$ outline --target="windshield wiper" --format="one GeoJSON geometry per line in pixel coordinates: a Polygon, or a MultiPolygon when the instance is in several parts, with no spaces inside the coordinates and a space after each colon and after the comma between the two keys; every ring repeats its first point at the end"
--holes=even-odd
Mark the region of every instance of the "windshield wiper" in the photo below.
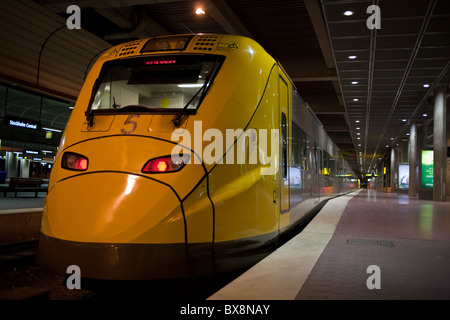
{"type": "Polygon", "coordinates": [[[95,81],[92,91],[89,103],[89,106],[85,113],[87,124],[88,122],[88,127],[92,127],[94,123],[93,121],[93,117],[92,106],[96,94],[101,82],[99,77],[95,81]]]}
{"type": "Polygon", "coordinates": [[[199,103],[197,104],[200,104],[204,94],[206,88],[208,84],[208,81],[205,81],[205,82],[203,85],[194,95],[188,102],[173,119],[172,122],[175,126],[175,127],[179,127],[180,126],[182,121],[181,121],[187,109],[190,105],[193,100],[197,97],[200,92],[202,92],[202,94],[199,100],[199,103]]]}
{"type": "Polygon", "coordinates": [[[194,95],[188,102],[173,119],[172,122],[175,126],[175,128],[179,127],[181,125],[184,114],[185,115],[188,108],[192,101],[198,96],[201,91],[202,93],[197,104],[197,107],[201,104],[205,96],[207,91],[207,87],[208,87],[213,74],[215,73],[215,69],[218,61],[220,59],[216,59],[203,85],[194,95]]]}

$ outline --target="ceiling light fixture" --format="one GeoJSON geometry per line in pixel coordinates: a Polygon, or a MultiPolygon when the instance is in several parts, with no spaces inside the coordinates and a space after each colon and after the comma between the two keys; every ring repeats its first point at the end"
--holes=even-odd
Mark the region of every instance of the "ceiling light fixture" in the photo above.
{"type": "Polygon", "coordinates": [[[195,12],[197,15],[204,14],[205,14],[205,11],[200,7],[198,7],[195,12]]]}
{"type": "Polygon", "coordinates": [[[355,123],[359,123],[360,121],[359,120],[355,120],[355,123]]]}
{"type": "Polygon", "coordinates": [[[358,81],[352,81],[351,84],[354,85],[358,84],[358,81]]]}
{"type": "Polygon", "coordinates": [[[357,58],[357,56],[355,55],[352,55],[348,56],[348,58],[349,59],[353,60],[357,58]]]}
{"type": "Polygon", "coordinates": [[[356,102],[360,100],[358,98],[354,98],[353,101],[356,102]]]}
{"type": "Polygon", "coordinates": [[[349,10],[347,10],[342,13],[344,16],[351,16],[356,12],[349,10]]]}
{"type": "Polygon", "coordinates": [[[402,119],[402,122],[406,122],[407,120],[406,119],[402,119]]]}
{"type": "Polygon", "coordinates": [[[424,89],[425,88],[429,88],[431,86],[428,84],[423,84],[424,89]]]}

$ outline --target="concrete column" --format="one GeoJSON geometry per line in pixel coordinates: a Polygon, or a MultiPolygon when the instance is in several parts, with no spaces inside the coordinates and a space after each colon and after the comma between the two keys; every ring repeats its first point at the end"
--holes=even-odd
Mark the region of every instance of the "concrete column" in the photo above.
{"type": "Polygon", "coordinates": [[[409,151],[409,197],[416,197],[417,193],[417,178],[416,174],[417,152],[417,122],[412,122],[410,128],[409,151]]]}
{"type": "Polygon", "coordinates": [[[447,143],[446,139],[447,137],[447,130],[446,126],[447,116],[446,95],[447,91],[447,87],[443,87],[435,89],[434,104],[433,127],[433,148],[434,152],[433,179],[433,201],[446,201],[446,189],[447,143]]]}
{"type": "Polygon", "coordinates": [[[11,178],[12,177],[17,177],[17,160],[16,155],[12,152],[8,152],[10,151],[6,152],[6,165],[7,179],[11,178]]]}
{"type": "Polygon", "coordinates": [[[21,162],[20,169],[20,177],[23,178],[29,178],[30,164],[30,160],[28,159],[21,159],[20,162],[21,162]]]}
{"type": "Polygon", "coordinates": [[[391,150],[390,165],[390,182],[391,192],[397,192],[398,190],[398,148],[392,148],[391,150]]]}

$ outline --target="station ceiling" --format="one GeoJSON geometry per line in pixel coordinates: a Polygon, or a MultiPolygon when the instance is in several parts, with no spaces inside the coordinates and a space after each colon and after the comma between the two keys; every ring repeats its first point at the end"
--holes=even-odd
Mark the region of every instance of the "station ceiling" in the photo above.
{"type": "MultiPolygon", "coordinates": [[[[405,138],[413,121],[426,121],[432,119],[433,107],[432,101],[434,89],[450,84],[450,1],[446,0],[253,0],[104,0],[100,1],[28,0],[35,8],[51,13],[63,21],[69,16],[66,12],[69,5],[76,4],[81,8],[81,28],[96,38],[83,37],[84,46],[91,52],[81,64],[80,73],[91,63],[91,58],[109,46],[133,39],[172,34],[201,33],[237,34],[251,37],[261,44],[275,59],[279,60],[290,76],[304,100],[310,105],[355,172],[361,175],[371,172],[385,153],[405,138]],[[202,7],[206,14],[195,15],[196,7],[202,7]],[[371,5],[379,6],[379,12],[368,10],[371,5]],[[352,11],[351,15],[343,14],[352,11]]],[[[16,0],[24,4],[27,0],[16,0]]]]}

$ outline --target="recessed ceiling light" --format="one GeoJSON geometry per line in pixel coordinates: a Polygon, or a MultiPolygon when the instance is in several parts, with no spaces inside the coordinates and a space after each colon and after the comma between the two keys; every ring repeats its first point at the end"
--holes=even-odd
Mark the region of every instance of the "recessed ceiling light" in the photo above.
{"type": "Polygon", "coordinates": [[[356,12],[349,10],[347,10],[342,13],[344,16],[351,16],[356,12]]]}
{"type": "Polygon", "coordinates": [[[402,122],[406,122],[407,120],[406,119],[402,119],[402,122]]]}
{"type": "Polygon", "coordinates": [[[359,131],[357,134],[358,135],[360,135],[359,131]]]}
{"type": "Polygon", "coordinates": [[[205,11],[200,7],[198,7],[195,12],[197,15],[204,14],[205,14],[205,11]]]}
{"type": "Polygon", "coordinates": [[[354,98],[353,101],[356,102],[360,100],[358,98],[354,98]]]}
{"type": "Polygon", "coordinates": [[[361,144],[358,144],[358,146],[361,146],[361,144]]]}
{"type": "Polygon", "coordinates": [[[356,138],[359,140],[360,140],[360,137],[356,138]]]}
{"type": "Polygon", "coordinates": [[[425,113],[424,112],[423,117],[427,117],[427,114],[425,113]]]}
{"type": "Polygon", "coordinates": [[[428,84],[423,84],[423,87],[426,88],[430,87],[430,85],[428,84]]]}
{"type": "Polygon", "coordinates": [[[406,133],[407,136],[411,135],[409,134],[411,133],[406,133]]]}
{"type": "Polygon", "coordinates": [[[356,130],[359,130],[360,128],[361,127],[356,127],[356,130]]]}
{"type": "Polygon", "coordinates": [[[359,120],[355,120],[355,123],[359,123],[360,121],[359,120]]]}
{"type": "Polygon", "coordinates": [[[353,81],[350,83],[354,85],[358,84],[358,81],[353,81]]]}
{"type": "Polygon", "coordinates": [[[349,59],[353,60],[357,58],[357,56],[355,55],[349,55],[348,58],[349,59]]]}

